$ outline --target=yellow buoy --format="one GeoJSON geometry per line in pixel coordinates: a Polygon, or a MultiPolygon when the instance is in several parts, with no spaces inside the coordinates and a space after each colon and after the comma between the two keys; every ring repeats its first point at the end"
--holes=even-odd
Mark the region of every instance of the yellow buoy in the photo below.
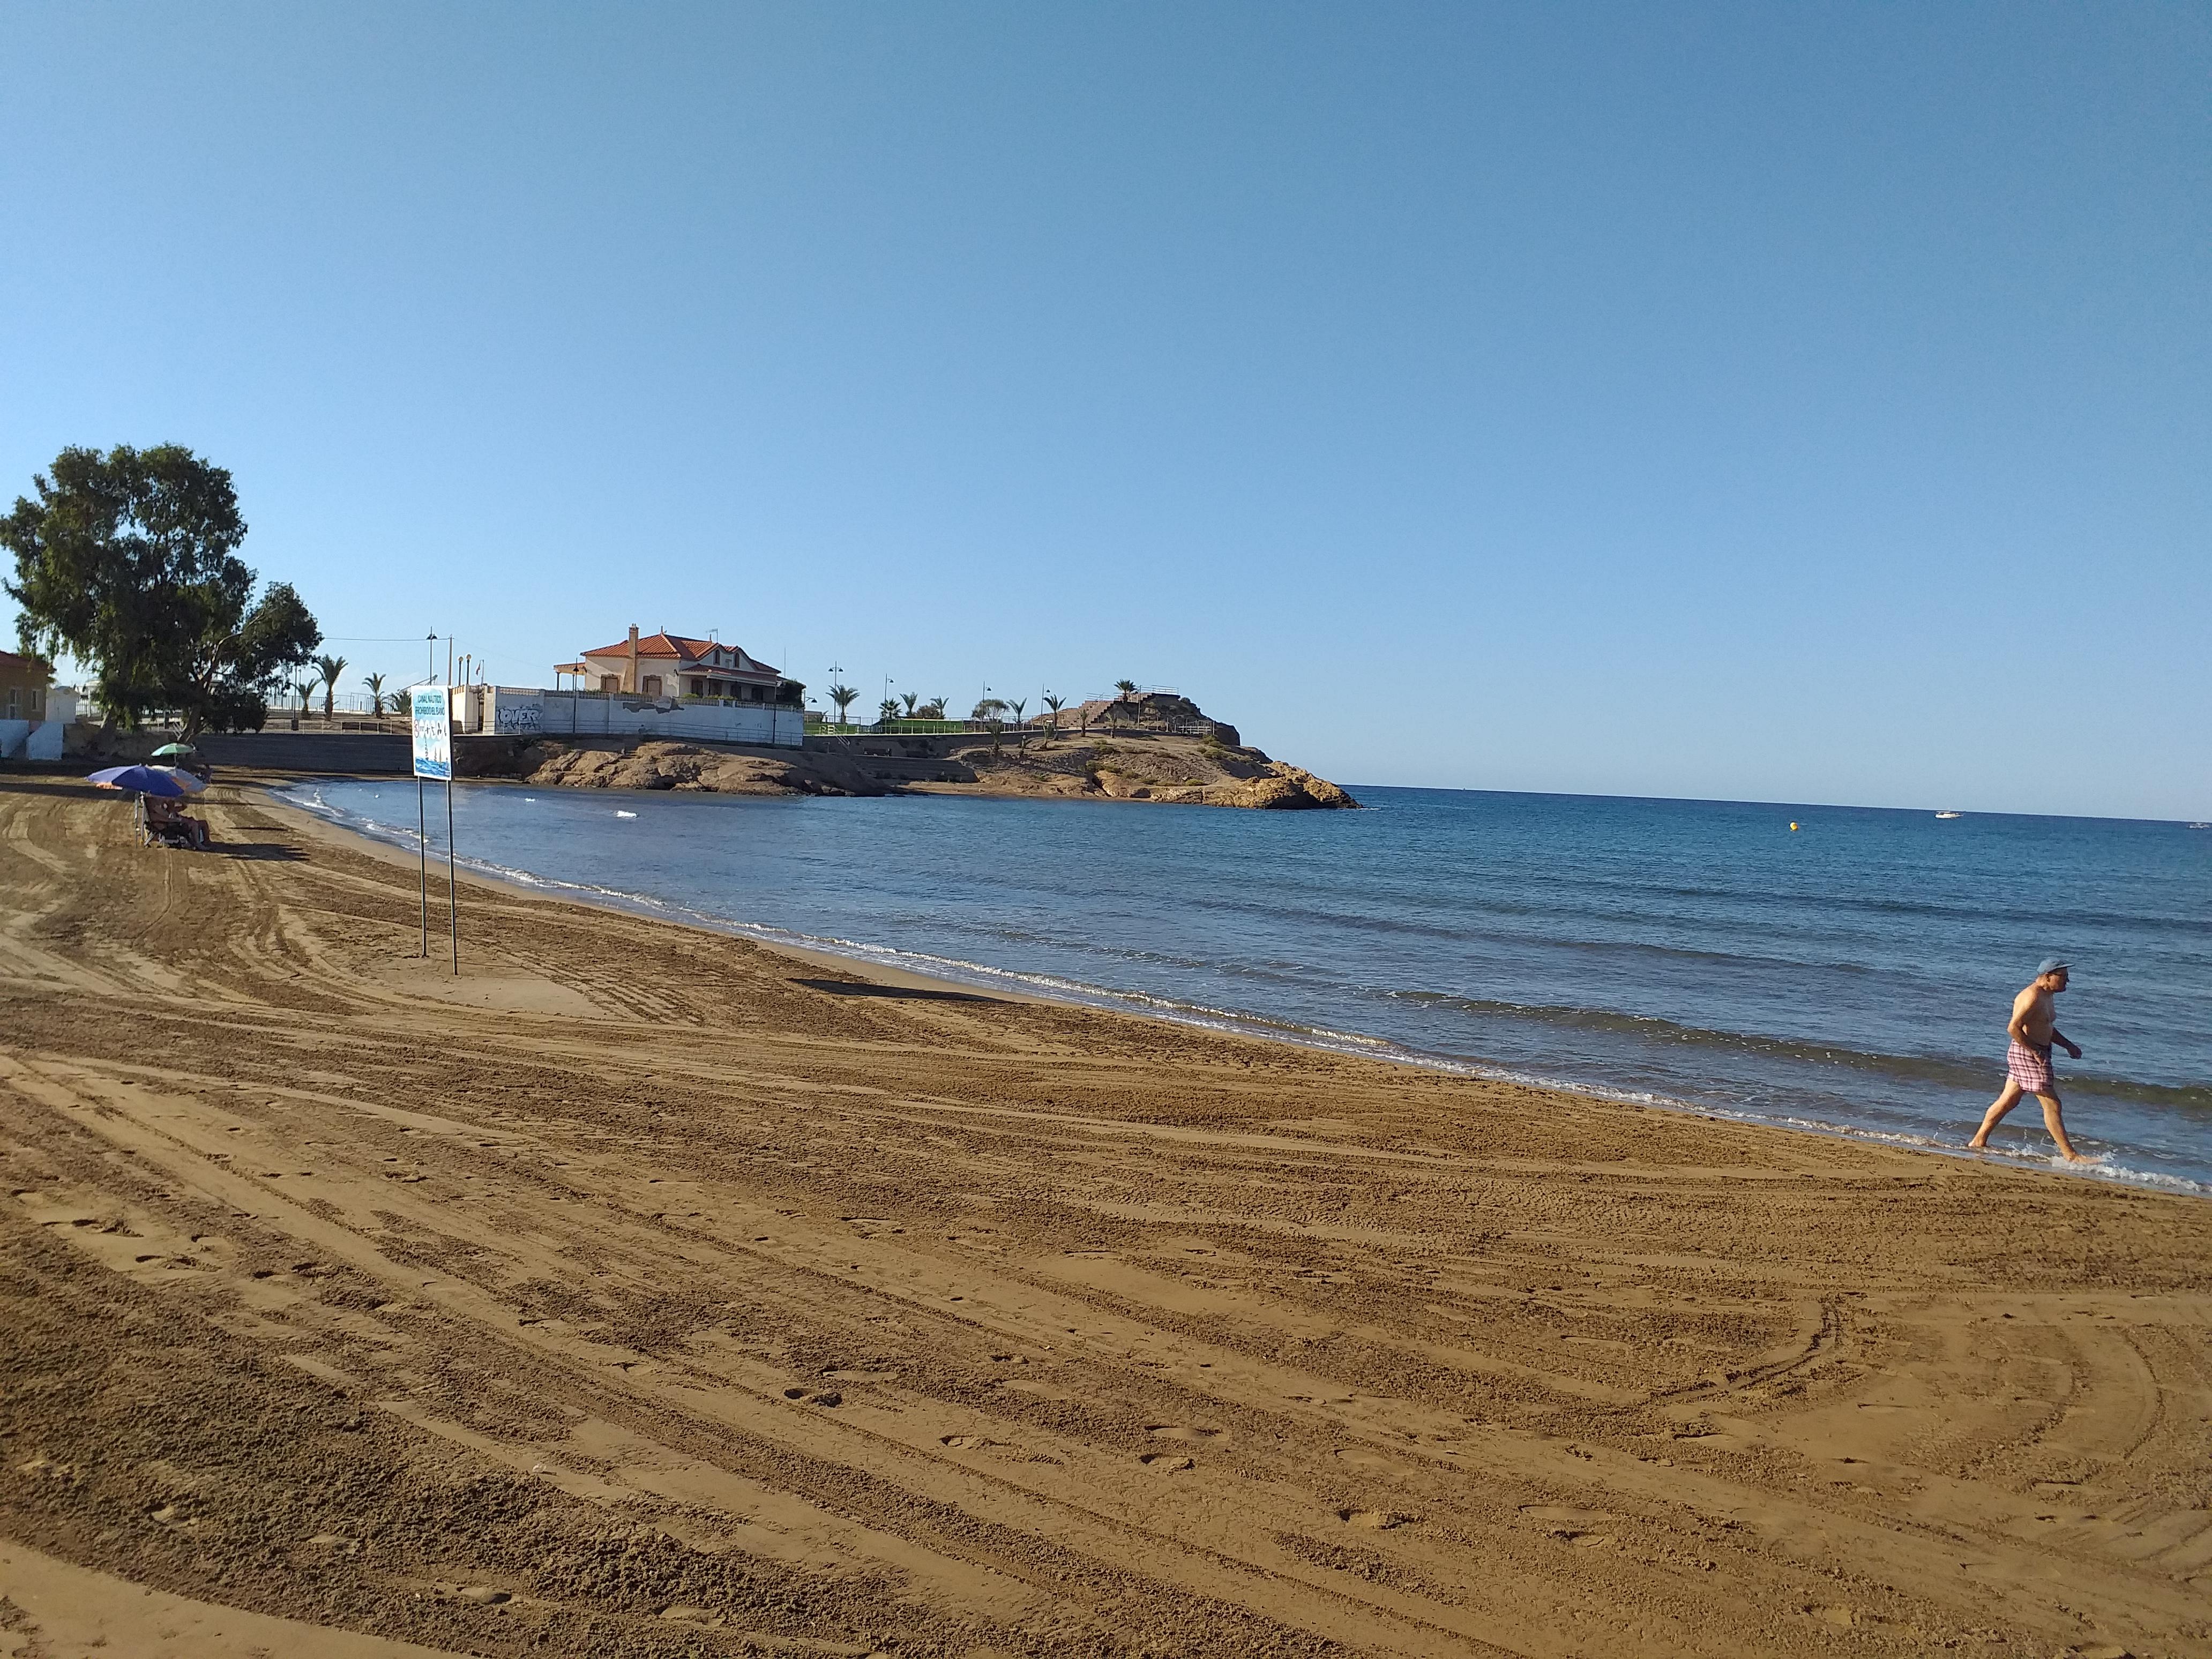
{"type": "Polygon", "coordinates": [[[1796,822],[1793,821],[1789,825],[1790,830],[1794,832],[1797,831],[1800,827],[1796,822]]]}

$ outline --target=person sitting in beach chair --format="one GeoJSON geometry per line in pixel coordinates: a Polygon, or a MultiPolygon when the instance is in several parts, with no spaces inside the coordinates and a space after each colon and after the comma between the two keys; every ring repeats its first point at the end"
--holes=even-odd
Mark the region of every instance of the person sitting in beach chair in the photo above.
{"type": "Polygon", "coordinates": [[[175,800],[158,796],[142,796],[142,832],[145,844],[159,843],[200,850],[208,844],[208,830],[204,821],[187,814],[175,800]]]}

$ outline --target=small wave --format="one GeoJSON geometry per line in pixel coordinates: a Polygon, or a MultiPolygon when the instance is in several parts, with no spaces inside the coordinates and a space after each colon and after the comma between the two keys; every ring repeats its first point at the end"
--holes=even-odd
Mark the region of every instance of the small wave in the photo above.
{"type": "MultiPolygon", "coordinates": [[[[1459,939],[1486,937],[1486,918],[1527,919],[1565,927],[1646,925],[1686,914],[1711,921],[1737,907],[1752,907],[1741,919],[1766,933],[1774,927],[1771,890],[1752,887],[1585,873],[1571,878],[1547,872],[1541,879],[1508,891],[1487,885],[1455,890],[1449,900],[1461,921],[1439,921],[1416,917],[1344,910],[1331,904],[1334,891],[1323,883],[1300,883],[1303,908],[1317,918],[1348,930],[1459,939]],[[1687,901],[1698,908],[1686,913],[1668,901],[1687,901]]],[[[1910,917],[2063,930],[2071,936],[2165,932],[2193,938],[2212,934],[2212,921],[2175,913],[2112,909],[2048,910],[1941,899],[1822,892],[1817,895],[1823,916],[1910,917]]],[[[1215,894],[1190,901],[1203,907],[1266,916],[1278,913],[1278,903],[1215,894]]],[[[1590,948],[1641,948],[1674,953],[1647,940],[1585,940],[1590,948]]],[[[1848,932],[1830,924],[1811,935],[1826,938],[1848,932]]],[[[1409,902],[1433,902],[1425,892],[1409,902]]],[[[1683,951],[1683,955],[1726,954],[1683,951]]]]}
{"type": "Polygon", "coordinates": [[[1911,1131],[1839,1122],[1786,1112],[1760,1112],[1692,1103],[1682,1108],[1698,1115],[1743,1123],[1781,1127],[1951,1157],[2106,1180],[2193,1196],[2212,1196],[2212,1185],[2161,1171],[2141,1169],[2122,1163],[2118,1149],[2108,1149],[2082,1164],[2068,1164],[2054,1153],[1994,1146],[1977,1152],[1960,1141],[1911,1131]]]}
{"type": "MultiPolygon", "coordinates": [[[[1884,1054],[1790,1038],[1700,1027],[1656,1016],[1583,1006],[1523,1004],[1431,991],[1400,989],[1371,993],[1379,997],[1471,1014],[1633,1036],[1643,1041],[1715,1048],[1765,1057],[1847,1066],[1910,1080],[1967,1088],[1993,1080],[2002,1058],[1884,1054]]],[[[2069,1071],[2063,1080],[2071,1089],[2148,1105],[2196,1111],[2212,1111],[2212,1086],[2161,1085],[2105,1076],[2091,1072],[2069,1071]]]]}

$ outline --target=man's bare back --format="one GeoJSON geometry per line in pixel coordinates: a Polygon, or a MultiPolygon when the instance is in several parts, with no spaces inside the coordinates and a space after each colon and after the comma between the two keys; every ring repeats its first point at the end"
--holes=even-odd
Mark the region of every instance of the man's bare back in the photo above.
{"type": "Polygon", "coordinates": [[[2010,1047],[2008,1058],[2008,1081],[1997,1099],[1991,1103],[1969,1148],[1984,1150],[1992,1130],[2027,1094],[2034,1093],[2043,1108],[2045,1126],[2063,1158],[2069,1162],[2084,1162],[2067,1137],[2050,1053],[2055,1042],[2078,1060],[2082,1051],[2056,1028],[2054,997],[2067,988],[2070,972],[2065,963],[2054,958],[2042,963],[2034,980],[2016,995],[2008,1028],[2010,1047]]]}

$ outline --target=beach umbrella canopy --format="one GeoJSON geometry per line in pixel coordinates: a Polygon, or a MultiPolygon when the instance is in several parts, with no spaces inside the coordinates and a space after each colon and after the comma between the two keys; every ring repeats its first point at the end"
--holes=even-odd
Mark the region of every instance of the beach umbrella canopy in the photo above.
{"type": "Polygon", "coordinates": [[[155,757],[192,755],[197,751],[192,744],[182,743],[170,743],[157,748],[154,752],[155,757]]]}
{"type": "Polygon", "coordinates": [[[100,787],[167,798],[179,798],[186,792],[175,775],[168,771],[143,765],[131,765],[107,769],[91,774],[91,781],[100,787]]]}
{"type": "Polygon", "coordinates": [[[206,781],[194,774],[181,769],[165,766],[155,766],[149,769],[162,774],[179,784],[186,793],[198,793],[206,787],[206,781]]]}

